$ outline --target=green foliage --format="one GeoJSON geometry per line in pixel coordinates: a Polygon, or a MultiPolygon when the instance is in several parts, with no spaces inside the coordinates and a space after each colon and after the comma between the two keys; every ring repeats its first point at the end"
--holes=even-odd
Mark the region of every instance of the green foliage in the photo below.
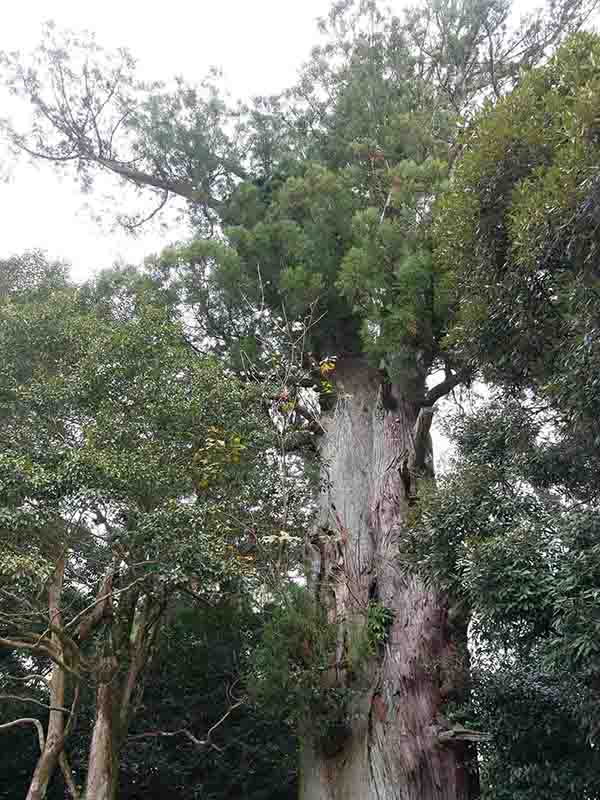
{"type": "Polygon", "coordinates": [[[44,253],[40,251],[28,251],[22,255],[0,260],[0,300],[10,296],[16,302],[19,297],[30,296],[33,292],[39,296],[46,295],[50,292],[64,288],[68,283],[68,269],[65,264],[57,262],[49,263],[44,253]]]}
{"type": "Polygon", "coordinates": [[[438,567],[449,566],[457,590],[466,590],[490,636],[495,628],[507,642],[544,642],[544,655],[556,667],[565,663],[592,682],[599,666],[592,607],[597,590],[595,518],[600,491],[597,476],[598,409],[596,328],[597,286],[593,266],[597,245],[595,184],[597,177],[598,146],[591,108],[597,105],[600,37],[581,33],[566,42],[545,66],[529,73],[511,95],[483,112],[466,137],[466,150],[436,223],[439,234],[436,257],[456,272],[461,311],[447,342],[506,391],[456,428],[460,462],[433,506],[443,513],[452,533],[444,533],[431,512],[424,511],[429,525],[439,533],[438,567]]]}
{"type": "MultiPolygon", "coordinates": [[[[247,702],[234,710],[212,734],[212,740],[219,750],[209,747],[199,751],[183,737],[132,738],[127,742],[123,758],[121,789],[125,799],[146,796],[160,798],[170,791],[187,800],[201,797],[213,800],[228,796],[238,796],[255,800],[285,800],[293,793],[296,771],[296,740],[290,729],[267,708],[247,702]]],[[[246,691],[244,680],[248,656],[257,644],[263,622],[261,613],[254,611],[239,597],[202,608],[184,601],[179,603],[163,633],[161,643],[146,680],[144,707],[135,721],[131,736],[156,729],[169,731],[186,728],[200,739],[205,738],[208,731],[246,691]]]]}
{"type": "Polygon", "coordinates": [[[584,450],[571,462],[571,443],[559,437],[563,430],[552,427],[545,405],[497,393],[475,411],[449,420],[447,428],[454,431],[456,455],[448,474],[421,496],[419,514],[405,541],[405,556],[426,578],[445,587],[455,603],[471,616],[470,637],[474,672],[470,703],[465,708],[445,710],[445,715],[471,727],[492,733],[492,741],[480,746],[482,793],[486,798],[595,797],[598,791],[598,767],[596,755],[598,655],[596,629],[599,570],[597,539],[597,481],[584,450]]]}
{"type": "Polygon", "coordinates": [[[394,611],[379,603],[371,601],[368,606],[366,618],[366,627],[369,650],[371,655],[378,653],[388,639],[389,633],[389,629],[394,619],[394,611]]]}
{"type": "MultiPolygon", "coordinates": [[[[47,622],[33,574],[46,575],[58,552],[68,550],[83,575],[67,577],[73,614],[83,607],[109,563],[115,563],[115,585],[140,584],[139,593],[121,598],[86,651],[110,642],[126,662],[140,597],[161,608],[182,587],[219,601],[264,581],[262,558],[274,544],[283,553],[306,520],[301,511],[285,513],[265,415],[256,411],[260,390],[235,378],[251,364],[271,376],[287,333],[302,319],[299,341],[319,370],[320,395],[334,397],[330,354],[369,352],[420,403],[433,370],[479,369],[510,393],[456,428],[459,455],[453,475],[424,492],[404,544],[407,566],[435,579],[473,618],[472,630],[488,659],[482,686],[474,690],[476,716],[492,722],[491,709],[504,709],[484,764],[487,797],[590,796],[596,777],[582,778],[583,755],[590,756],[585,717],[565,679],[559,661],[570,664],[578,690],[597,686],[598,462],[597,232],[598,190],[598,37],[583,34],[568,41],[544,67],[521,77],[514,93],[499,99],[522,69],[545,60],[552,46],[584,21],[590,3],[561,0],[508,32],[509,2],[437,2],[410,9],[402,19],[379,9],[375,2],[336,2],[297,85],[280,98],[258,98],[252,107],[229,107],[212,77],[196,89],[178,80],[174,92],[137,82],[132,58],[123,50],[115,59],[90,40],[57,34],[51,26],[29,65],[13,54],[2,56],[7,86],[33,105],[34,128],[24,133],[3,122],[14,148],[62,165],[73,162],[85,189],[91,188],[95,170],[109,170],[137,190],[148,188],[159,205],[175,194],[186,202],[197,238],[148,260],[145,270],[112,270],[79,291],[35,255],[8,262],[0,282],[0,529],[7,544],[0,563],[0,587],[18,577],[21,603],[34,605],[35,631],[47,622]],[[539,660],[534,726],[516,688],[489,659],[503,648],[520,669],[534,653],[539,660]],[[523,747],[525,732],[541,725],[552,739],[568,730],[572,746],[555,751],[557,770],[541,770],[541,749],[523,747]],[[462,158],[454,169],[458,117],[485,95],[495,98],[464,133],[462,158]],[[502,782],[502,764],[512,766],[511,780],[502,782]],[[553,680],[561,703],[551,708],[553,680]]],[[[278,709],[285,722],[321,728],[323,748],[347,728],[350,691],[360,691],[361,667],[385,645],[393,613],[377,602],[348,622],[347,663],[338,663],[340,630],[306,591],[295,586],[266,608],[272,614],[252,658],[252,689],[257,705],[278,709]],[[346,669],[351,689],[337,678],[346,669]]],[[[223,704],[222,687],[194,670],[210,666],[215,631],[200,631],[182,614],[169,628],[163,671],[186,689],[163,718],[173,724],[195,704],[194,681],[223,704]]],[[[251,751],[248,728],[235,716],[241,756],[251,751]]],[[[218,794],[217,780],[208,773],[196,784],[206,797],[218,794]]],[[[241,770],[229,784],[239,795],[253,796],[241,770]]],[[[255,638],[223,648],[245,658],[255,638]]],[[[246,721],[268,728],[255,707],[246,721]]],[[[292,415],[295,399],[287,394],[281,410],[292,415]]],[[[209,719],[185,718],[200,733],[209,719]]],[[[11,608],[1,619],[18,628],[11,608]]]]}
{"type": "Polygon", "coordinates": [[[335,672],[335,645],[338,627],[327,622],[324,611],[304,587],[292,586],[281,603],[271,608],[271,619],[266,625],[260,645],[253,657],[253,695],[261,706],[278,709],[283,718],[296,725],[317,719],[327,725],[335,721],[340,715],[340,691],[332,677],[335,672]]]}
{"type": "Polygon", "coordinates": [[[5,356],[0,371],[0,403],[2,407],[0,473],[0,524],[7,534],[3,574],[9,575],[38,563],[40,575],[48,572],[54,560],[49,531],[66,514],[102,525],[117,548],[126,548],[132,562],[152,562],[149,571],[176,583],[188,575],[207,576],[202,585],[209,592],[240,571],[248,577],[271,561],[270,548],[257,540],[289,525],[303,525],[293,502],[282,508],[282,475],[267,453],[274,440],[270,421],[262,406],[263,388],[256,383],[241,383],[212,356],[201,357],[187,342],[186,332],[172,305],[162,303],[160,288],[147,277],[130,272],[102,274],[95,286],[58,288],[47,295],[8,296],[0,307],[0,341],[5,356]]]}
{"type": "MultiPolygon", "coordinates": [[[[67,697],[79,684],[84,705],[77,756],[84,770],[95,703],[89,685],[94,683],[100,659],[109,651],[118,669],[110,685],[118,703],[129,680],[141,699],[144,670],[151,661],[168,611],[182,593],[191,593],[198,601],[219,601],[257,588],[274,569],[266,538],[282,526],[280,472],[267,464],[272,425],[260,402],[263,393],[256,384],[243,384],[212,356],[200,356],[187,341],[185,328],[173,305],[160,303],[161,289],[147,276],[127,271],[104,274],[97,283],[79,288],[67,284],[39,292],[37,286],[12,289],[0,299],[0,342],[3,352],[0,379],[0,525],[3,547],[0,559],[0,637],[17,641],[16,651],[25,650],[35,673],[48,671],[48,652],[60,658],[62,642],[76,668],[67,674],[67,697]],[[66,557],[61,618],[48,625],[49,579],[66,557]],[[128,671],[135,660],[136,674],[128,671]]],[[[285,519],[294,525],[294,505],[290,502],[285,519]]],[[[45,264],[50,285],[55,267],[45,264]]],[[[127,734],[128,717],[123,717],[121,735],[127,734]]]]}
{"type": "Polygon", "coordinates": [[[580,33],[562,46],[547,65],[529,73],[514,92],[494,106],[488,105],[465,136],[466,151],[454,175],[452,190],[441,203],[436,223],[437,237],[436,260],[440,269],[454,272],[461,313],[447,344],[484,369],[488,378],[532,388],[553,403],[555,398],[566,407],[575,399],[581,414],[589,403],[589,418],[596,416],[590,381],[596,354],[593,312],[597,289],[592,267],[597,247],[597,233],[595,223],[598,146],[594,108],[598,104],[600,41],[596,35],[580,33]],[[591,368],[590,379],[575,387],[571,368],[584,359],[591,368]]]}
{"type": "Polygon", "coordinates": [[[389,629],[394,619],[394,611],[375,601],[370,601],[364,612],[358,613],[345,627],[345,665],[351,678],[351,688],[347,689],[345,701],[350,700],[352,693],[356,692],[360,693],[362,682],[374,657],[379,657],[383,652],[383,648],[388,639],[389,629]]]}
{"type": "Polygon", "coordinates": [[[125,51],[108,54],[92,38],[46,27],[43,42],[28,60],[13,52],[2,57],[4,81],[13,94],[32,105],[34,129],[22,131],[8,120],[3,125],[15,149],[64,167],[72,161],[85,188],[90,189],[96,171],[108,170],[139,192],[145,186],[159,209],[174,195],[184,200],[198,235],[191,244],[168,251],[158,263],[167,287],[193,298],[201,341],[210,341],[239,367],[244,358],[260,356],[261,344],[251,328],[257,322],[248,305],[278,314],[283,303],[295,319],[320,302],[308,348],[321,355],[367,350],[393,368],[399,358],[412,373],[419,392],[429,371],[452,359],[439,348],[452,316],[447,293],[453,282],[431,257],[430,210],[433,199],[446,191],[458,117],[486,92],[499,97],[521,70],[542,61],[552,47],[585,21],[593,0],[560,0],[510,26],[510,1],[422,3],[398,17],[371,0],[336,2],[320,25],[321,38],[295,85],[278,97],[259,97],[250,105],[230,105],[215,73],[196,86],[178,80],[172,92],[159,84],[146,85],[136,79],[134,59],[125,51]],[[225,234],[222,242],[214,236],[217,226],[225,234]]]}
{"type": "Polygon", "coordinates": [[[181,330],[158,307],[146,306],[132,319],[108,321],[81,307],[77,291],[68,290],[41,304],[3,304],[0,334],[5,358],[2,371],[3,419],[3,454],[0,466],[4,504],[4,525],[18,526],[20,515],[30,525],[32,502],[41,518],[69,508],[75,513],[116,502],[124,536],[141,551],[153,553],[158,542],[163,556],[169,559],[188,542],[188,560],[201,541],[189,539],[193,530],[203,540],[207,517],[225,534],[227,525],[214,502],[195,507],[179,503],[181,498],[195,494],[198,449],[205,454],[204,482],[209,471],[214,481],[234,481],[242,445],[241,438],[255,425],[251,412],[237,413],[251,401],[248,392],[228,379],[213,360],[199,360],[185,344],[181,330]],[[212,446],[214,428],[235,415],[236,431],[228,434],[227,458],[212,446]]]}
{"type": "Polygon", "coordinates": [[[347,733],[353,698],[362,692],[365,669],[373,657],[381,653],[394,617],[393,611],[377,602],[370,602],[366,611],[345,627],[344,662],[339,664],[337,650],[341,633],[339,624],[327,621],[326,612],[304,588],[293,585],[280,604],[269,609],[270,619],[265,628],[259,645],[252,658],[252,694],[260,707],[273,709],[300,732],[307,726],[319,732],[319,742],[325,753],[334,754],[347,733]],[[341,680],[340,673],[347,674],[349,680],[341,680]]]}
{"type": "Polygon", "coordinates": [[[598,781],[594,746],[598,720],[595,697],[599,664],[596,629],[599,570],[597,536],[597,492],[595,473],[584,466],[588,455],[580,452],[581,465],[569,461],[570,444],[549,434],[547,415],[531,402],[520,404],[501,395],[455,425],[458,456],[450,475],[440,481],[437,490],[422,500],[421,517],[410,540],[412,556],[425,575],[439,580],[472,611],[471,638],[476,645],[474,662],[478,669],[471,714],[480,729],[493,732],[493,743],[482,748],[483,776],[487,797],[595,796],[598,781]],[[582,491],[588,499],[581,504],[582,491]]]}
{"type": "Polygon", "coordinates": [[[488,800],[536,800],[541,797],[578,799],[584,797],[596,797],[600,789],[600,761],[583,720],[594,701],[587,688],[569,675],[558,675],[542,671],[534,661],[522,664],[506,663],[497,668],[475,673],[473,684],[473,710],[480,725],[493,736],[492,741],[481,747],[481,771],[482,797],[488,800]]]}

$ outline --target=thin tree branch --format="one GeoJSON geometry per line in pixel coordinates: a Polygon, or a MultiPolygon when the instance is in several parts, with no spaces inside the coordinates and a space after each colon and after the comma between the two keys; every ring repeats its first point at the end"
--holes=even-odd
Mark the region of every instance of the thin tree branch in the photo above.
{"type": "Polygon", "coordinates": [[[0,697],[0,701],[5,700],[9,700],[30,703],[34,704],[51,711],[59,711],[65,713],[69,713],[69,709],[59,706],[55,706],[49,705],[31,697],[26,697],[18,695],[2,694],[0,697]]]}
{"type": "Polygon", "coordinates": [[[74,800],[80,800],[81,796],[77,788],[72,771],[65,752],[62,750],[59,756],[59,764],[67,787],[73,799],[74,800]]]}
{"type": "Polygon", "coordinates": [[[38,740],[41,752],[43,753],[45,746],[45,740],[43,727],[40,721],[35,718],[19,718],[7,723],[0,724],[0,731],[5,730],[18,725],[29,724],[33,724],[36,728],[38,735],[38,740]]]}
{"type": "Polygon", "coordinates": [[[131,740],[144,738],[159,737],[172,737],[180,735],[184,735],[195,745],[199,747],[210,746],[220,752],[224,751],[210,740],[211,734],[228,718],[233,711],[245,703],[247,699],[243,698],[238,701],[229,707],[225,714],[209,729],[204,739],[199,739],[186,728],[179,729],[175,731],[152,731],[140,734],[135,734],[128,737],[131,740]]]}

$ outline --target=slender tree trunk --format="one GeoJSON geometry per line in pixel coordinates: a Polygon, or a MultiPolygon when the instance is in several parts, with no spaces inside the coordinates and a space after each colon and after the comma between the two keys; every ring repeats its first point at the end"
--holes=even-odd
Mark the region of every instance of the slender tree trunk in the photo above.
{"type": "MultiPolygon", "coordinates": [[[[117,657],[113,655],[103,657],[97,676],[96,703],[96,713],[88,761],[88,769],[85,800],[116,800],[119,781],[119,762],[121,746],[126,737],[132,715],[135,711],[134,698],[140,687],[140,679],[147,665],[158,630],[162,611],[161,602],[154,604],[150,597],[145,597],[133,613],[127,632],[128,652],[128,670],[121,670],[117,657]]],[[[105,646],[111,647],[116,631],[112,630],[105,646]]]]}
{"type": "Polygon", "coordinates": [[[118,788],[118,760],[119,740],[118,711],[116,699],[118,680],[118,666],[115,657],[104,657],[99,673],[96,694],[96,713],[89,753],[85,800],[116,800],[118,788]]]}
{"type": "Polygon", "coordinates": [[[465,684],[465,634],[449,624],[448,599],[403,570],[399,536],[406,525],[417,489],[417,476],[431,470],[430,409],[420,409],[414,384],[409,392],[382,381],[381,373],[358,358],[341,360],[336,371],[337,402],[334,410],[325,418],[322,451],[323,477],[318,524],[308,546],[309,584],[329,614],[340,625],[335,683],[349,691],[344,723],[335,737],[326,731],[307,730],[302,741],[300,800],[470,800],[478,795],[476,769],[468,743],[442,741],[444,703],[465,684]],[[386,640],[358,671],[349,657],[351,639],[358,623],[364,627],[370,602],[394,612],[386,640]]]}
{"type": "MultiPolygon", "coordinates": [[[[55,662],[52,669],[49,704],[52,709],[49,714],[48,728],[44,747],[37,762],[29,788],[26,800],[43,800],[46,796],[49,783],[58,764],[59,758],[64,746],[64,713],[58,709],[63,708],[65,700],[65,674],[62,668],[55,662]]],[[[58,629],[62,626],[61,607],[61,598],[64,578],[65,560],[63,553],[57,560],[56,568],[48,589],[48,600],[49,624],[58,629]]],[[[63,657],[62,647],[60,639],[54,632],[51,636],[51,642],[59,657],[63,657]]]]}

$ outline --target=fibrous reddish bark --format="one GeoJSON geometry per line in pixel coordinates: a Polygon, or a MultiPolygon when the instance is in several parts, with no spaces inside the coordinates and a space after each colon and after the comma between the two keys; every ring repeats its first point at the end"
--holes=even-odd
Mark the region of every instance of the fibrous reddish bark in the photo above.
{"type": "Polygon", "coordinates": [[[431,409],[422,405],[423,392],[415,392],[413,380],[410,393],[384,380],[381,371],[370,368],[362,358],[340,360],[336,372],[337,401],[334,410],[322,420],[325,430],[321,452],[324,473],[317,526],[308,546],[309,585],[339,628],[336,685],[348,690],[344,732],[333,752],[308,725],[303,738],[300,800],[469,800],[479,795],[476,769],[470,744],[440,736],[445,702],[464,687],[467,666],[465,628],[449,624],[449,598],[403,568],[400,538],[415,499],[418,479],[428,472],[432,477],[430,436],[431,409]],[[386,641],[361,669],[360,678],[347,665],[348,638],[357,620],[364,621],[369,603],[375,602],[394,613],[386,641]]]}

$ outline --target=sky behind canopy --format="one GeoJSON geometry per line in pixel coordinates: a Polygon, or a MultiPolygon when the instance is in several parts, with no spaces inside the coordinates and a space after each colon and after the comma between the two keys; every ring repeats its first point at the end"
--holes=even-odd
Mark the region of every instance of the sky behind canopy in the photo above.
{"type": "MultiPolygon", "coordinates": [[[[108,49],[125,46],[137,59],[141,79],[167,80],[179,74],[189,81],[200,80],[213,65],[224,70],[225,84],[235,100],[277,92],[290,85],[318,39],[316,19],[329,13],[330,0],[172,0],[160,3],[155,0],[19,0],[10,4],[0,27],[0,50],[30,51],[39,42],[43,23],[52,19],[58,27],[95,32],[98,43],[108,49]]],[[[32,248],[45,249],[51,258],[61,258],[71,263],[75,277],[80,278],[117,261],[138,263],[148,254],[185,235],[183,229],[145,226],[136,238],[111,226],[116,212],[101,195],[103,181],[97,181],[94,194],[86,199],[70,176],[59,177],[50,165],[33,165],[20,161],[12,164],[0,140],[0,173],[11,173],[10,182],[0,185],[1,238],[0,258],[32,248]]],[[[516,17],[544,4],[543,0],[513,0],[516,17]]],[[[11,103],[0,86],[0,114],[10,113],[11,103]]],[[[387,4],[398,13],[408,0],[388,0],[387,4]]],[[[113,182],[105,183],[106,189],[115,187],[113,182]]]]}
{"type": "MultiPolygon", "coordinates": [[[[317,40],[316,18],[327,14],[330,0],[172,0],[168,3],[149,0],[104,0],[96,4],[81,0],[20,0],[5,14],[0,27],[0,50],[31,50],[40,39],[42,24],[51,18],[59,27],[93,31],[100,44],[108,48],[126,46],[138,60],[140,77],[159,80],[181,75],[188,80],[201,79],[212,65],[223,69],[227,87],[235,98],[247,99],[251,96],[276,92],[291,84],[300,66],[317,40]]],[[[111,227],[110,212],[101,224],[94,220],[91,210],[99,210],[103,203],[82,196],[75,181],[67,176],[60,179],[49,165],[9,164],[10,181],[0,186],[0,207],[2,223],[0,258],[32,248],[44,248],[51,257],[64,259],[72,263],[75,276],[79,278],[119,260],[137,263],[148,253],[158,250],[178,235],[149,228],[136,238],[111,227]]],[[[0,159],[5,162],[6,156],[0,145],[0,159]]],[[[2,96],[3,110],[5,114],[7,100],[2,96]]]]}

